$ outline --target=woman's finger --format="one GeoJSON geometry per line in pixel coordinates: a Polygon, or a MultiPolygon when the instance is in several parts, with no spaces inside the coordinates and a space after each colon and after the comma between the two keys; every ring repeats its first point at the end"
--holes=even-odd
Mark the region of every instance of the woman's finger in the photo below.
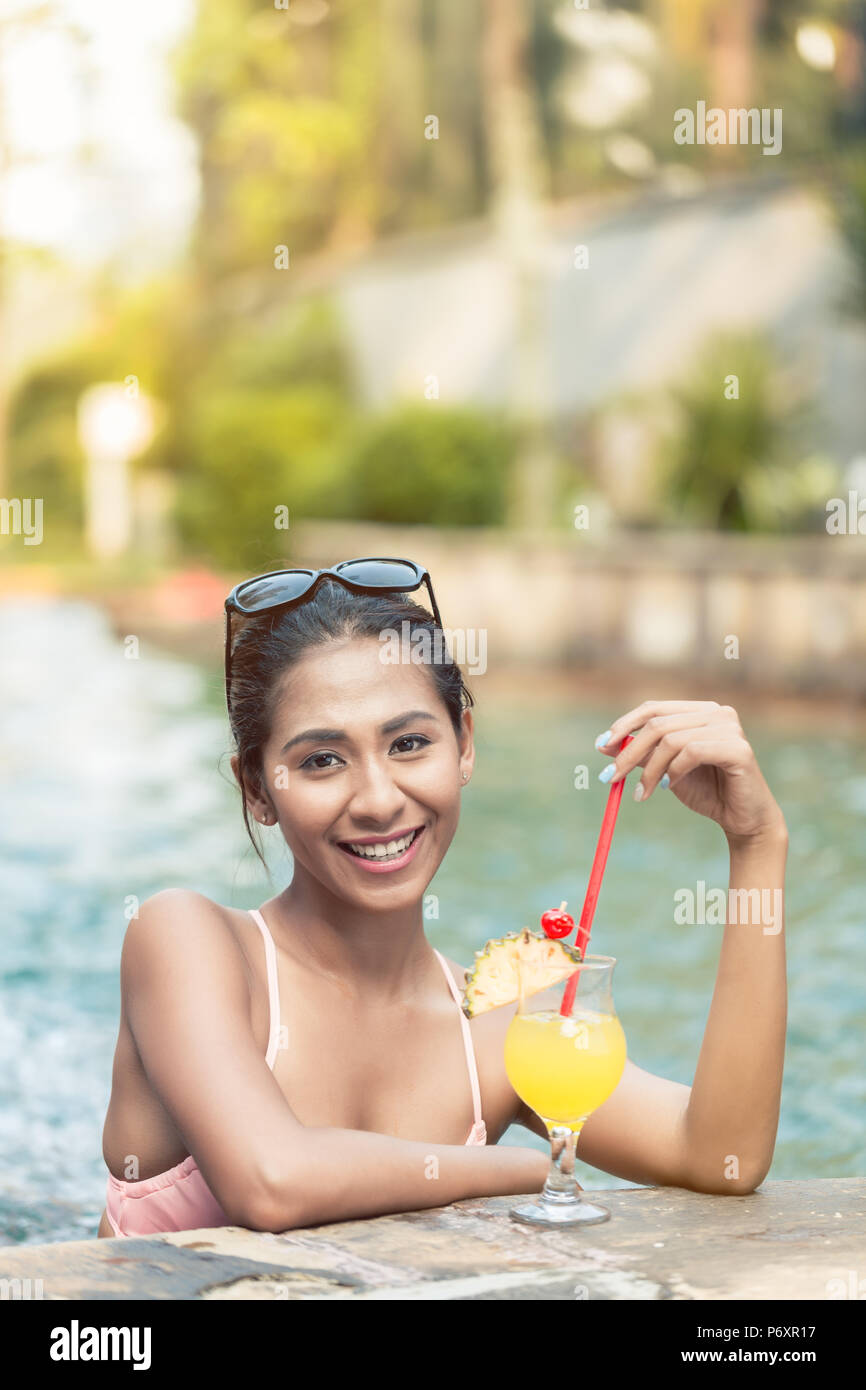
{"type": "MultiPolygon", "coordinates": [[[[674,768],[679,767],[679,777],[703,763],[703,759],[697,754],[693,762],[683,758],[690,748],[706,749],[710,747],[718,749],[741,739],[739,733],[726,723],[713,723],[694,730],[673,730],[663,736],[645,765],[640,784],[643,790],[638,800],[646,799],[662,781],[666,777],[665,787],[672,787],[674,783],[674,768]]],[[[724,765],[717,761],[716,766],[724,765]]]]}
{"type": "Polygon", "coordinates": [[[645,701],[616,720],[607,732],[608,736],[605,743],[597,742],[596,746],[604,751],[613,752],[619,745],[627,734],[639,731],[652,718],[685,713],[702,713],[708,715],[724,708],[714,701],[645,701]]]}
{"type": "Polygon", "coordinates": [[[691,730],[710,727],[706,713],[693,711],[685,713],[652,716],[638,733],[633,736],[633,740],[617,754],[613,763],[602,771],[601,780],[610,784],[618,782],[637,766],[645,766],[660,742],[669,734],[681,729],[691,730]]]}
{"type": "Polygon", "coordinates": [[[716,766],[729,773],[742,772],[754,761],[754,754],[750,745],[743,737],[732,734],[726,737],[688,742],[670,762],[668,772],[671,788],[685,776],[699,766],[716,766]]]}

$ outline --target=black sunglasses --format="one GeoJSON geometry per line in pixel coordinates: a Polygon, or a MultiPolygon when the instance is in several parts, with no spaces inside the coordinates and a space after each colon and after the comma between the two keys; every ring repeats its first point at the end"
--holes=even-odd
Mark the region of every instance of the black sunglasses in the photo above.
{"type": "Polygon", "coordinates": [[[370,557],[341,562],[332,568],[318,570],[299,568],[274,571],[246,580],[235,586],[225,601],[226,620],[225,663],[226,702],[230,714],[231,611],[250,616],[278,608],[290,608],[311,598],[318,584],[327,577],[337,581],[353,592],[375,594],[410,592],[426,584],[436,623],[442,625],[429,574],[425,568],[409,560],[379,557],[370,557]]]}

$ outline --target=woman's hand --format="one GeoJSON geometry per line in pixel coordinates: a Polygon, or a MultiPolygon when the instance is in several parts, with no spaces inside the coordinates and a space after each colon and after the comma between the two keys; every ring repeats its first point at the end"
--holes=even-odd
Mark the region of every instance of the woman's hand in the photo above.
{"type": "Polygon", "coordinates": [[[597,744],[601,751],[615,756],[615,773],[602,779],[615,784],[636,766],[645,769],[635,792],[635,800],[646,800],[666,774],[671,791],[689,808],[718,822],[731,841],[759,838],[771,834],[786,833],[784,817],[763,776],[733,708],[706,701],[648,701],[615,720],[606,742],[597,744]],[[634,741],[617,753],[624,737],[631,732],[634,741]]]}

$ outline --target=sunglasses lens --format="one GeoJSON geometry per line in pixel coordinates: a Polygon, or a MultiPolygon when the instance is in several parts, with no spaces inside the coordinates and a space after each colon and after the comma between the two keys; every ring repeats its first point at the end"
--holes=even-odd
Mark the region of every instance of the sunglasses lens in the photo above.
{"type": "Polygon", "coordinates": [[[251,612],[270,607],[277,603],[298,597],[308,587],[312,575],[312,571],[298,571],[258,578],[241,587],[237,596],[244,609],[251,612]]]}
{"type": "Polygon", "coordinates": [[[415,566],[399,560],[376,559],[345,562],[335,567],[341,575],[356,582],[371,586],[400,586],[411,587],[418,583],[418,575],[415,566]]]}

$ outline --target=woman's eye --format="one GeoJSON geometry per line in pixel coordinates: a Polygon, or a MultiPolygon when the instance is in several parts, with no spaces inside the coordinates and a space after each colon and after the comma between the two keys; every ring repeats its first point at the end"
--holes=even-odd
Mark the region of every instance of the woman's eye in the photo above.
{"type": "Polygon", "coordinates": [[[335,758],[338,756],[328,752],[324,752],[313,755],[302,763],[302,769],[309,768],[323,770],[327,770],[333,765],[328,763],[323,763],[318,760],[322,759],[335,758]]]}
{"type": "MultiPolygon", "coordinates": [[[[318,770],[330,770],[338,763],[342,761],[337,755],[331,752],[321,752],[310,756],[301,765],[301,769],[318,770]],[[334,758],[336,762],[323,761],[334,758]]],[[[432,741],[421,735],[407,735],[400,737],[391,747],[399,752],[414,752],[432,741]]]]}
{"type": "MultiPolygon", "coordinates": [[[[401,744],[414,743],[421,747],[429,744],[430,740],[420,735],[406,735],[395,741],[394,748],[401,744]]],[[[418,751],[414,748],[408,749],[404,748],[399,751],[418,751]]]]}

